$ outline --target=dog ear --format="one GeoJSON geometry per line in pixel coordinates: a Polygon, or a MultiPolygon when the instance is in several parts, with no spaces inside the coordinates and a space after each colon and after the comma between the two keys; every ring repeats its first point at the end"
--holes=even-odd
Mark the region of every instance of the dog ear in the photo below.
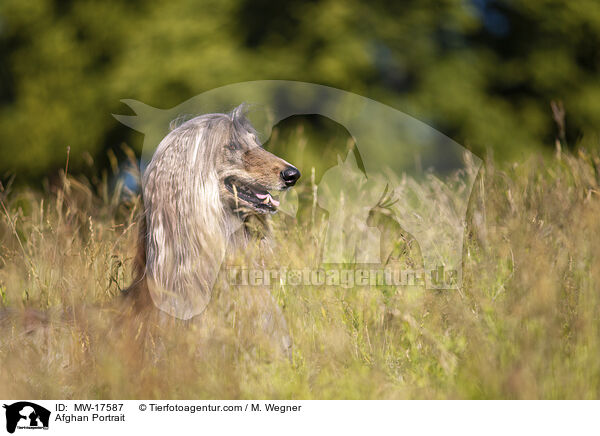
{"type": "Polygon", "coordinates": [[[242,103],[234,109],[232,110],[230,114],[233,121],[240,121],[240,120],[245,118],[249,108],[247,103],[242,103]]]}

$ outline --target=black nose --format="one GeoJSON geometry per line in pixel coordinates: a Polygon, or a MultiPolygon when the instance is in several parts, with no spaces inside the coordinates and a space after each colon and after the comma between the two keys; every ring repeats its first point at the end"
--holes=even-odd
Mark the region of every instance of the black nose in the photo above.
{"type": "Polygon", "coordinates": [[[293,186],[300,177],[301,175],[300,171],[294,167],[288,167],[280,173],[281,177],[287,186],[293,186]]]}

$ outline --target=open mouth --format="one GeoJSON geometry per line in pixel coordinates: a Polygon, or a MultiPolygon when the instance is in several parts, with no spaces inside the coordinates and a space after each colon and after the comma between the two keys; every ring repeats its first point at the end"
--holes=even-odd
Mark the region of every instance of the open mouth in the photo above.
{"type": "Polygon", "coordinates": [[[232,177],[227,177],[224,182],[226,189],[233,194],[237,201],[248,204],[257,210],[267,212],[275,212],[280,203],[277,199],[273,198],[269,192],[260,186],[243,183],[232,177]]]}

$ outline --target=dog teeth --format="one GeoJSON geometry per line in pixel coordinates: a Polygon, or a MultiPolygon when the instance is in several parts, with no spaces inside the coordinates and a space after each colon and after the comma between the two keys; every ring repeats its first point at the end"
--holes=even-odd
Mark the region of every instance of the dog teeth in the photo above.
{"type": "Polygon", "coordinates": [[[262,204],[271,204],[275,207],[279,206],[280,203],[272,197],[270,193],[264,194],[258,194],[257,192],[256,197],[262,200],[262,204]]]}

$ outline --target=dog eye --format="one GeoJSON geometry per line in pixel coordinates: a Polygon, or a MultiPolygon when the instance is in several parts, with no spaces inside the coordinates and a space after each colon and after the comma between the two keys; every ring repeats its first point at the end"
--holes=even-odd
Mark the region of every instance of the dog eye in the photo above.
{"type": "Polygon", "coordinates": [[[227,146],[228,149],[232,151],[238,150],[242,147],[239,146],[241,145],[236,142],[230,142],[227,146]]]}

